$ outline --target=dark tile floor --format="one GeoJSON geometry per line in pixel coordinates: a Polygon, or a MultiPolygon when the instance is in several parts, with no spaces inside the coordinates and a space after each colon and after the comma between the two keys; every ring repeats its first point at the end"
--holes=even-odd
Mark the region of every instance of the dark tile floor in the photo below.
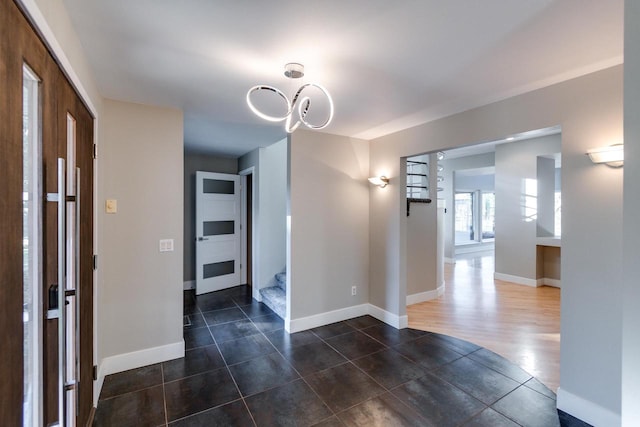
{"type": "Polygon", "coordinates": [[[369,316],[365,316],[294,334],[285,333],[283,321],[262,304],[252,300],[245,286],[196,297],[192,292],[186,291],[184,301],[186,354],[183,358],[107,376],[104,382],[94,422],[95,426],[382,426],[587,426],[574,418],[556,410],[555,394],[518,367],[492,352],[456,338],[411,329],[397,330],[369,316]]]}

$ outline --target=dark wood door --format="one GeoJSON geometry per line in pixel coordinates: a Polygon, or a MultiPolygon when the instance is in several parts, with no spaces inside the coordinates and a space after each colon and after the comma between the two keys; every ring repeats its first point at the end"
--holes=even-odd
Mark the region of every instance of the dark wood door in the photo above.
{"type": "MultiPolygon", "coordinates": [[[[51,304],[49,287],[58,283],[58,202],[47,202],[47,194],[58,192],[57,165],[59,158],[73,161],[80,170],[79,250],[77,296],[79,337],[77,349],[79,364],[79,381],[74,388],[77,395],[77,425],[85,425],[91,413],[93,382],[93,259],[93,118],[42,41],[18,6],[11,0],[0,0],[0,109],[0,305],[0,333],[4,340],[0,361],[0,425],[22,426],[25,366],[24,355],[25,344],[23,302],[23,244],[23,166],[26,155],[23,144],[24,71],[27,67],[37,79],[37,108],[39,156],[35,167],[41,174],[40,192],[37,196],[40,202],[41,218],[38,229],[41,255],[38,259],[41,274],[37,289],[40,315],[38,319],[41,336],[36,344],[36,359],[43,367],[34,383],[41,388],[42,398],[34,403],[41,407],[40,418],[44,425],[58,421],[59,376],[58,343],[58,320],[46,318],[51,304]],[[75,119],[75,147],[72,154],[68,152],[68,117],[75,119]]],[[[71,198],[62,202],[71,210],[75,203],[71,198]]]]}

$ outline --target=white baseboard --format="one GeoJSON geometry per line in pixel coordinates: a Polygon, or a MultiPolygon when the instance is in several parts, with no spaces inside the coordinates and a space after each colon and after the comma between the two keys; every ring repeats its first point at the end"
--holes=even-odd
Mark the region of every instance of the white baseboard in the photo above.
{"type": "Polygon", "coordinates": [[[286,319],[285,324],[285,328],[288,332],[293,333],[298,332],[317,327],[361,316],[368,314],[368,304],[362,304],[353,306],[326,312],[306,317],[290,320],[292,319],[286,319]]]}
{"type": "Polygon", "coordinates": [[[195,280],[192,280],[188,281],[184,281],[183,284],[183,288],[184,290],[188,290],[195,289],[196,287],[196,282],[195,280]]]}
{"type": "Polygon", "coordinates": [[[561,288],[561,282],[559,279],[543,278],[539,278],[541,279],[537,279],[538,286],[544,286],[542,285],[549,286],[559,288],[561,288]]]}
{"type": "Polygon", "coordinates": [[[450,264],[454,264],[456,263],[455,258],[451,258],[445,257],[444,260],[445,263],[450,264]]]}
{"type": "Polygon", "coordinates": [[[294,333],[329,324],[365,315],[370,315],[398,329],[406,328],[408,325],[408,319],[407,315],[399,316],[371,304],[362,304],[353,306],[296,319],[285,319],[285,329],[290,333],[294,333]]]}
{"type": "Polygon", "coordinates": [[[435,299],[439,297],[444,293],[445,288],[445,284],[444,282],[434,290],[418,293],[406,296],[406,305],[410,305],[435,299]]]}
{"type": "Polygon", "coordinates": [[[408,328],[408,317],[406,314],[401,316],[396,315],[381,308],[372,304],[368,304],[368,314],[389,325],[398,329],[408,328]]]}
{"type": "Polygon", "coordinates": [[[469,244],[457,246],[455,248],[455,254],[466,254],[486,251],[495,250],[495,246],[494,243],[477,243],[473,244],[469,244]]]}
{"type": "Polygon", "coordinates": [[[494,279],[513,283],[521,285],[524,285],[532,287],[536,287],[541,286],[536,279],[531,279],[523,277],[506,274],[495,272],[494,275],[494,279]]]}
{"type": "Polygon", "coordinates": [[[105,376],[116,373],[178,358],[184,357],[185,353],[185,344],[183,339],[181,341],[170,344],[112,356],[103,359],[98,368],[98,377],[94,384],[94,403],[96,403],[100,393],[105,376]]]}
{"type": "Polygon", "coordinates": [[[557,408],[579,419],[596,427],[604,426],[621,426],[621,415],[578,396],[559,388],[557,394],[557,408]]]}

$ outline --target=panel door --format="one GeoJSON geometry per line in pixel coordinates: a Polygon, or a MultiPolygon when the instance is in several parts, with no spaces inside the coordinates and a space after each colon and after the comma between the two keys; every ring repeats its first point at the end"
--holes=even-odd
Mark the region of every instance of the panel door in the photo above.
{"type": "Polygon", "coordinates": [[[196,176],[196,293],[201,294],[240,285],[241,232],[240,234],[240,177],[236,175],[197,171],[196,176]]]}

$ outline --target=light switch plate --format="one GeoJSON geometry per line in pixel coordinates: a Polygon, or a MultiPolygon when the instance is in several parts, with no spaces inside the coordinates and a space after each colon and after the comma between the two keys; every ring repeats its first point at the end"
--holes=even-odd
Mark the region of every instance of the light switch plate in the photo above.
{"type": "Polygon", "coordinates": [[[105,209],[106,213],[113,214],[117,213],[117,200],[113,199],[107,199],[105,203],[105,209]]]}
{"type": "Polygon", "coordinates": [[[169,252],[174,250],[174,240],[172,239],[161,239],[159,242],[159,251],[162,252],[169,252]]]}

